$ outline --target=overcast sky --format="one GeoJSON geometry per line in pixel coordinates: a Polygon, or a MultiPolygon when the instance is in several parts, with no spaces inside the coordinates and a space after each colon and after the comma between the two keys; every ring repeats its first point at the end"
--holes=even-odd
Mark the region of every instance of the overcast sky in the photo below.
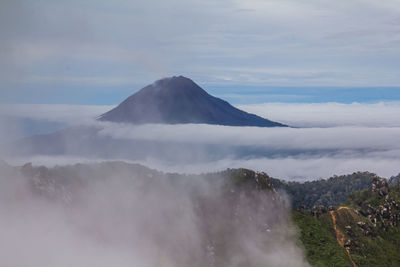
{"type": "MultiPolygon", "coordinates": [[[[20,102],[94,104],[116,104],[124,96],[161,77],[181,74],[189,77],[217,94],[230,94],[229,90],[217,86],[247,90],[244,86],[301,86],[310,87],[314,86],[365,87],[400,86],[400,0],[343,0],[332,1],[324,0],[248,0],[244,1],[228,0],[215,1],[203,0],[95,1],[56,1],[1,0],[0,5],[0,95],[3,103],[20,102]]],[[[295,90],[289,93],[289,98],[297,95],[295,90]]]]}

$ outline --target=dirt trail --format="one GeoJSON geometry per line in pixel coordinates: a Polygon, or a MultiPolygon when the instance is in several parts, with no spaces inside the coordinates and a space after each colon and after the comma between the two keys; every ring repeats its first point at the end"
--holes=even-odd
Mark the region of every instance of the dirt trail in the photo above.
{"type": "MultiPolygon", "coordinates": [[[[343,232],[337,227],[336,222],[336,218],[335,211],[329,211],[330,215],[332,219],[333,225],[336,235],[337,240],[340,246],[341,246],[345,248],[346,251],[348,255],[349,259],[353,266],[354,267],[358,267],[356,263],[353,260],[350,252],[350,248],[349,247],[345,247],[344,246],[345,237],[344,236],[343,232]]],[[[337,211],[338,211],[342,209],[350,209],[347,207],[342,206],[337,209],[337,211]]]]}

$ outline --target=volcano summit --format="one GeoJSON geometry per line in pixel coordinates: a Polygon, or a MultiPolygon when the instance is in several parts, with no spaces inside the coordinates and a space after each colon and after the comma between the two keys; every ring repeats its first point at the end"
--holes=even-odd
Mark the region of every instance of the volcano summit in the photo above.
{"type": "Polygon", "coordinates": [[[153,123],[176,124],[194,123],[199,124],[211,124],[233,126],[283,127],[287,126],[286,125],[266,119],[256,115],[248,113],[234,107],[226,101],[209,94],[194,82],[190,79],[182,76],[175,76],[158,80],[152,84],[145,87],[125,100],[115,108],[105,113],[99,117],[99,120],[106,121],[131,123],[138,124],[153,123]]]}

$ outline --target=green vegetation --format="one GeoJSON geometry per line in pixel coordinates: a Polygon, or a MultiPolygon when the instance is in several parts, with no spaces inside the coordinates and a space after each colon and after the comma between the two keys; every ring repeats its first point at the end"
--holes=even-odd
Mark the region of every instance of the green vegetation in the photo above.
{"type": "MultiPolygon", "coordinates": [[[[359,192],[355,192],[351,195],[346,204],[354,208],[357,212],[356,220],[366,223],[365,230],[358,227],[350,237],[354,240],[351,245],[354,260],[360,266],[400,266],[400,186],[391,186],[387,194],[383,194],[378,191],[374,192],[367,190],[359,192]],[[367,231],[371,231],[369,235],[364,234],[367,231]]],[[[347,224],[354,223],[354,220],[343,221],[342,225],[347,224]]]]}
{"type": "Polygon", "coordinates": [[[345,201],[354,190],[363,190],[369,188],[374,178],[378,177],[374,174],[369,172],[357,172],[349,175],[335,176],[328,179],[323,179],[301,183],[297,182],[287,182],[277,179],[272,179],[272,183],[275,189],[280,190],[284,190],[291,198],[293,208],[297,208],[298,206],[303,205],[309,209],[316,205],[333,206],[339,205],[345,201]]]}
{"type": "Polygon", "coordinates": [[[241,168],[239,169],[229,169],[225,171],[220,173],[234,184],[240,186],[238,185],[243,186],[246,184],[252,188],[255,188],[263,190],[273,190],[274,188],[272,184],[272,178],[270,178],[267,174],[263,173],[259,173],[251,170],[241,168]]]}
{"type": "Polygon", "coordinates": [[[315,217],[308,212],[293,212],[293,219],[300,230],[300,240],[304,246],[307,258],[313,266],[352,266],[350,259],[351,258],[357,266],[400,266],[400,187],[396,186],[388,187],[387,183],[383,179],[375,178],[374,183],[376,189],[372,190],[371,189],[353,192],[346,202],[344,206],[337,207],[332,213],[335,218],[335,222],[338,232],[335,231],[329,211],[315,217]],[[338,235],[342,236],[342,245],[335,239],[338,235]],[[350,258],[346,253],[345,247],[348,248],[350,258]]]}
{"type": "Polygon", "coordinates": [[[293,210],[292,216],[293,220],[299,229],[301,242],[304,247],[307,259],[312,266],[351,266],[345,249],[339,245],[336,239],[329,213],[319,218],[314,217],[308,214],[301,213],[293,210]]]}
{"type": "Polygon", "coordinates": [[[367,172],[359,172],[349,175],[335,176],[328,179],[302,183],[294,182],[286,182],[277,179],[271,178],[265,173],[258,173],[245,169],[233,169],[223,172],[225,177],[241,188],[248,186],[264,189],[278,189],[286,191],[291,198],[293,207],[304,205],[306,210],[298,211],[292,211],[292,218],[299,230],[299,241],[303,247],[308,261],[313,266],[356,266],[400,266],[400,226],[396,226],[400,221],[400,187],[396,186],[389,187],[388,183],[374,174],[367,172]],[[314,216],[307,210],[319,205],[326,206],[315,210],[314,216]],[[328,211],[327,206],[334,206],[333,210],[328,211]],[[334,215],[336,230],[333,223],[332,216],[334,215]],[[371,190],[373,183],[375,188],[371,190]],[[373,218],[377,218],[376,224],[373,218]]]}

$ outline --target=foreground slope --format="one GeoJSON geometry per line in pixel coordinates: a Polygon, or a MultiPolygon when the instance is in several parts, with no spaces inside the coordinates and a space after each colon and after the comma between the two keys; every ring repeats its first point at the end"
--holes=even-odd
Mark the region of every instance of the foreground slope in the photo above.
{"type": "Polygon", "coordinates": [[[303,210],[293,212],[293,218],[301,232],[300,239],[304,245],[309,262],[315,266],[400,266],[400,185],[394,185],[390,187],[385,179],[375,178],[372,183],[371,188],[366,190],[353,192],[346,202],[339,206],[327,208],[323,206],[314,207],[310,212],[303,210]]]}

